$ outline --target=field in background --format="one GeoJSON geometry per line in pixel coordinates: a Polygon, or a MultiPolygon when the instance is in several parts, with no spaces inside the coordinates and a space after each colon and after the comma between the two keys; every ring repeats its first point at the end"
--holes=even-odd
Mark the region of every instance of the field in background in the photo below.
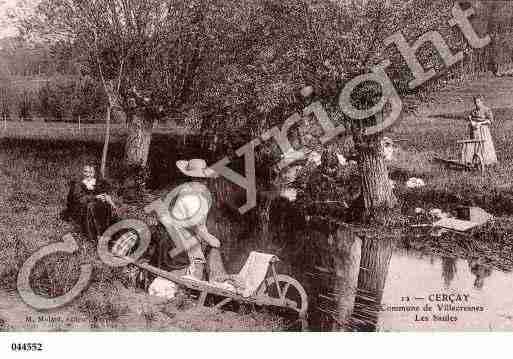
{"type": "MultiPolygon", "coordinates": [[[[103,123],[97,123],[93,124],[89,123],[82,124],[66,122],[50,122],[28,121],[21,122],[17,121],[0,121],[0,138],[44,140],[94,141],[95,142],[104,142],[106,125],[103,123]]],[[[155,125],[154,133],[183,136],[192,134],[192,132],[184,127],[179,126],[173,122],[168,123],[160,123],[155,125]]],[[[126,137],[127,133],[127,126],[124,124],[111,124],[111,141],[119,141],[126,137]]]]}
{"type": "MultiPolygon", "coordinates": [[[[13,87],[16,91],[36,91],[40,89],[44,84],[48,82],[50,78],[45,76],[13,76],[9,78],[9,79],[13,87]]],[[[60,76],[64,79],[73,79],[73,76],[60,76]]]]}
{"type": "Polygon", "coordinates": [[[472,106],[472,100],[474,96],[479,95],[484,96],[486,103],[493,108],[513,108],[513,76],[503,77],[498,77],[488,74],[473,80],[466,80],[447,85],[446,87],[437,93],[433,94],[436,101],[422,104],[419,108],[419,116],[435,116],[447,114],[461,113],[470,110],[472,106]]]}

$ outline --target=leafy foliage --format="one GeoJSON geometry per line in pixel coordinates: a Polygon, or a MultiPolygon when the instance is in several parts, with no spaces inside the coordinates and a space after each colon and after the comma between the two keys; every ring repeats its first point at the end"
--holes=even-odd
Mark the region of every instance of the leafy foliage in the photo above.
{"type": "Polygon", "coordinates": [[[49,79],[38,91],[39,112],[43,117],[47,117],[59,119],[65,119],[76,118],[81,115],[82,119],[97,116],[101,117],[104,114],[106,106],[106,101],[103,89],[99,87],[98,83],[87,77],[77,80],[60,77],[49,79]]]}
{"type": "MultiPolygon", "coordinates": [[[[334,102],[343,84],[385,58],[392,58],[390,73],[403,95],[412,95],[405,84],[411,79],[411,73],[394,47],[384,48],[383,39],[400,30],[410,42],[427,31],[439,30],[453,51],[463,50],[469,55],[468,46],[461,35],[447,24],[453,0],[414,0],[410,1],[390,0],[349,1],[309,0],[272,0],[242,1],[196,0],[185,3],[177,0],[114,1],[44,0],[31,15],[21,18],[24,32],[59,41],[54,50],[61,57],[70,57],[70,52],[64,49],[71,45],[80,69],[99,79],[99,63],[105,79],[120,80],[121,93],[127,95],[134,86],[143,94],[155,100],[155,106],[163,106],[170,117],[183,119],[195,110],[206,123],[203,127],[214,128],[217,134],[244,127],[251,137],[265,128],[284,120],[288,114],[301,108],[303,101],[297,92],[305,85],[313,85],[316,97],[326,102],[334,102]]],[[[489,29],[492,13],[497,15],[498,8],[488,4],[475,3],[480,18],[475,21],[481,32],[489,29]]],[[[418,55],[423,65],[432,65],[438,70],[444,70],[441,60],[431,46],[423,46],[418,55]]],[[[421,98],[442,86],[447,77],[462,76],[463,68],[417,90],[414,95],[421,98]]],[[[504,32],[507,26],[498,26],[504,32]]],[[[484,61],[475,57],[473,61],[484,61]]]]}

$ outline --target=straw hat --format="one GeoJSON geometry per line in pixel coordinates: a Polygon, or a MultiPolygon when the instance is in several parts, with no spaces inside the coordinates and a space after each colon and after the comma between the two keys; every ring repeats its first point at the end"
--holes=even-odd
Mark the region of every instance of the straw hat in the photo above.
{"type": "Polygon", "coordinates": [[[176,165],[181,172],[186,175],[190,177],[204,178],[208,178],[217,177],[218,175],[217,173],[208,167],[206,161],[202,159],[192,159],[188,161],[186,160],[181,160],[176,162],[176,165]]]}

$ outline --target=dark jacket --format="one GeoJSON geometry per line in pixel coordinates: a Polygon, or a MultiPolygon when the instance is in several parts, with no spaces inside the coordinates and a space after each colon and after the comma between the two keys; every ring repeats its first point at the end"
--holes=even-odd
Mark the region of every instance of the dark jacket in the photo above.
{"type": "Polygon", "coordinates": [[[176,248],[175,242],[171,238],[166,229],[161,223],[150,227],[151,235],[151,247],[149,251],[150,263],[154,266],[167,271],[180,270],[190,266],[190,260],[186,251],[182,251],[177,256],[172,257],[169,252],[176,248]]]}
{"type": "Polygon", "coordinates": [[[80,220],[84,212],[87,203],[94,201],[97,195],[110,192],[111,188],[110,184],[106,181],[101,179],[97,179],[96,184],[93,190],[89,190],[81,180],[71,180],[70,183],[66,203],[66,209],[62,212],[61,217],[65,220],[80,220]]]}

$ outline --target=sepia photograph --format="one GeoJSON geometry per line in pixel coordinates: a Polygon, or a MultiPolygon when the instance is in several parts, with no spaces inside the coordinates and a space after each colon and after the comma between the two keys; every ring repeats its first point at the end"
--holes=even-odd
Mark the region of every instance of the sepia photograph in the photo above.
{"type": "MultiPolygon", "coordinates": [[[[57,332],[295,332],[481,332],[513,332],[513,1],[457,0],[0,0],[0,333],[57,332]]],[[[11,341],[10,353],[45,350],[40,342],[11,341]]]]}

